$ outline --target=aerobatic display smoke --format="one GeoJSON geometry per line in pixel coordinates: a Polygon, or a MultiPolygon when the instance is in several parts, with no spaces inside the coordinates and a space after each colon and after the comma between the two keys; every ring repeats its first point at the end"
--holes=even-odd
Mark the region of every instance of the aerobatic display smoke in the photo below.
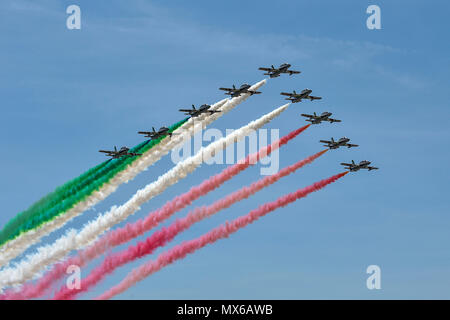
{"type": "Polygon", "coordinates": [[[55,189],[55,191],[51,192],[28,208],[28,209],[21,212],[8,222],[0,231],[0,246],[30,227],[22,225],[26,224],[35,224],[30,222],[30,219],[41,213],[49,210],[78,191],[80,189],[92,181],[92,177],[96,176],[102,169],[108,165],[108,161],[104,161],[104,162],[90,169],[76,178],[55,189]]]}
{"type": "Polygon", "coordinates": [[[286,104],[269,113],[241,128],[201,149],[193,156],[179,163],[173,168],[163,175],[159,177],[156,181],[137,191],[135,195],[127,202],[123,205],[119,207],[113,207],[107,212],[99,216],[94,220],[85,225],[81,230],[71,230],[52,244],[45,246],[39,248],[37,253],[29,255],[13,267],[6,268],[0,271],[0,287],[22,284],[26,281],[31,279],[48,266],[58,261],[66,256],[72,250],[81,249],[87,246],[97,239],[100,235],[138,210],[142,204],[162,192],[168,187],[172,185],[192,172],[204,161],[214,153],[222,149],[226,146],[241,140],[247,135],[253,131],[258,129],[279,115],[288,108],[289,104],[286,104]]]}
{"type": "Polygon", "coordinates": [[[124,280],[98,297],[97,299],[109,299],[123,292],[140,281],[168,265],[193,253],[197,250],[220,239],[225,238],[270,212],[287,205],[295,201],[323,188],[329,184],[335,182],[349,172],[343,172],[286,195],[279,198],[272,202],[264,204],[247,214],[213,229],[200,237],[189,241],[186,241],[164,252],[158,256],[156,260],[150,261],[133,270],[126,276],[124,280]]]}
{"type": "MultiPolygon", "coordinates": [[[[296,171],[305,165],[310,163],[328,151],[328,148],[281,170],[277,173],[263,178],[249,186],[244,187],[219,200],[208,206],[199,207],[188,213],[186,217],[178,219],[169,226],[157,231],[151,236],[124,250],[106,257],[102,264],[93,270],[86,278],[81,281],[80,289],[69,289],[65,285],[55,294],[54,299],[72,299],[77,295],[88,290],[117,268],[125,264],[152,253],[159,247],[164,246],[176,236],[187,229],[193,224],[218,212],[229,207],[235,203],[249,197],[264,188],[276,182],[280,179],[296,171]]],[[[123,239],[120,238],[115,241],[119,242],[123,239]]]]}
{"type": "MultiPolygon", "coordinates": [[[[37,229],[41,234],[45,234],[50,225],[43,225],[66,211],[75,210],[79,207],[75,204],[88,200],[89,196],[98,190],[118,173],[135,161],[136,157],[122,157],[118,159],[112,159],[103,163],[79,177],[57,189],[52,195],[47,196],[29,209],[19,214],[6,225],[0,233],[0,238],[2,242],[6,242],[0,249],[0,265],[4,265],[8,260],[13,258],[19,254],[33,243],[29,236],[33,236],[37,241],[37,229]]],[[[147,151],[162,141],[163,137],[154,140],[141,143],[135,147],[130,149],[130,152],[143,153],[147,151]]],[[[188,120],[186,119],[175,124],[169,128],[171,132],[183,125],[188,120]]]]}
{"type": "Polygon", "coordinates": [[[146,218],[142,219],[118,229],[110,231],[93,244],[80,252],[75,256],[53,266],[51,270],[44,275],[36,284],[25,284],[20,291],[10,290],[3,295],[0,295],[0,299],[28,299],[38,297],[44,294],[50,285],[55,281],[66,275],[67,268],[71,265],[77,265],[81,267],[91,260],[104,253],[111,248],[127,242],[132,239],[139,236],[155,227],[161,222],[192,203],[193,201],[217,188],[225,182],[255,163],[260,159],[268,155],[273,151],[286,144],[308,128],[311,125],[306,125],[289,133],[278,140],[267,146],[261,147],[259,151],[253,154],[247,156],[244,160],[237,163],[226,168],[219,173],[207,179],[200,184],[192,188],[187,192],[174,198],[166,203],[163,207],[148,214],[146,218]]]}

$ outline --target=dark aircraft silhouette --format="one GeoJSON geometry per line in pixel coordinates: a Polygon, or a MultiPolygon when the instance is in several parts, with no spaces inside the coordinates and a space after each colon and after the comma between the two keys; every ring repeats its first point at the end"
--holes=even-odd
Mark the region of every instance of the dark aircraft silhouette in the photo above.
{"type": "Polygon", "coordinates": [[[341,165],[345,166],[348,171],[354,172],[358,171],[362,169],[366,169],[370,171],[379,169],[380,168],[368,166],[372,163],[370,161],[364,160],[357,164],[352,160],[352,163],[341,163],[341,165]]]}
{"type": "Polygon", "coordinates": [[[277,68],[275,68],[272,64],[271,68],[260,67],[259,70],[265,71],[267,72],[263,74],[265,75],[269,75],[271,79],[272,78],[279,77],[281,73],[286,73],[290,75],[294,74],[298,74],[301,73],[300,71],[288,70],[291,66],[291,65],[287,63],[283,63],[277,68]]]}
{"type": "Polygon", "coordinates": [[[323,112],[322,114],[318,115],[314,112],[313,115],[305,114],[300,114],[302,115],[300,116],[307,117],[306,121],[308,121],[312,123],[313,124],[319,124],[323,121],[327,121],[331,123],[336,122],[341,122],[341,120],[340,120],[329,118],[332,114],[333,113],[327,112],[323,112]]]}
{"type": "Polygon", "coordinates": [[[117,159],[124,156],[139,156],[143,154],[141,154],[129,152],[130,149],[126,147],[122,147],[119,151],[115,145],[113,151],[103,150],[99,150],[99,152],[104,153],[108,156],[113,157],[110,159],[117,159]]]}
{"type": "Polygon", "coordinates": [[[357,147],[359,145],[347,143],[351,140],[350,139],[346,137],[343,137],[336,141],[332,137],[330,141],[324,140],[320,140],[320,142],[325,143],[324,147],[325,146],[331,149],[338,149],[339,147],[346,146],[349,148],[353,147],[357,147]]]}
{"type": "Polygon", "coordinates": [[[296,93],[295,89],[292,93],[281,92],[280,94],[289,97],[284,100],[288,100],[292,102],[292,103],[301,102],[303,98],[304,99],[308,99],[312,101],[322,99],[321,97],[311,96],[312,90],[310,89],[305,89],[300,92],[301,93],[296,93]]]}
{"type": "Polygon", "coordinates": [[[169,128],[165,127],[162,127],[157,131],[156,132],[154,127],[152,127],[152,131],[139,131],[138,134],[142,134],[151,139],[151,140],[156,139],[162,137],[168,136],[172,137],[172,134],[174,133],[169,132],[169,128]]]}
{"type": "Polygon", "coordinates": [[[190,115],[192,117],[196,117],[204,113],[208,113],[209,112],[211,114],[219,112],[222,112],[218,110],[208,110],[212,107],[210,105],[204,104],[200,106],[199,109],[196,109],[194,105],[192,105],[192,109],[179,109],[180,112],[184,112],[186,115],[190,115]]]}
{"type": "Polygon", "coordinates": [[[229,95],[232,97],[238,97],[243,94],[247,93],[251,95],[255,94],[259,94],[262,92],[251,90],[249,90],[251,86],[248,84],[244,83],[238,88],[236,88],[234,84],[232,87],[233,88],[219,88],[219,90],[228,91],[224,93],[227,95],[229,95]]]}

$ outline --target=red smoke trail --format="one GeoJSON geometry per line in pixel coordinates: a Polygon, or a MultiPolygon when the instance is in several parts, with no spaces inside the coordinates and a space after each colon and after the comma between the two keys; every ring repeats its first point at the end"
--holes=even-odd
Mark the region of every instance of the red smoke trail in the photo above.
{"type": "Polygon", "coordinates": [[[109,299],[129,288],[146,277],[156,272],[165,266],[185,257],[186,255],[191,254],[197,250],[220,239],[227,237],[235,232],[260,218],[268,213],[295,201],[300,198],[307,196],[311,192],[317,191],[347,174],[349,172],[343,172],[304,188],[300,189],[295,192],[285,195],[274,201],[263,205],[245,215],[225,224],[215,228],[196,239],[184,242],[161,254],[156,260],[145,263],[128,274],[123,281],[98,297],[96,299],[109,299]]]}
{"type": "Polygon", "coordinates": [[[329,149],[326,149],[281,170],[277,173],[273,175],[265,177],[253,183],[249,186],[244,187],[213,203],[212,205],[199,207],[188,213],[186,217],[175,220],[171,225],[156,232],[146,239],[122,251],[106,257],[102,264],[93,270],[86,278],[81,281],[80,289],[68,289],[67,286],[62,286],[60,290],[54,297],[54,299],[72,299],[80,293],[88,291],[92,287],[117,268],[125,264],[149,254],[153,254],[154,250],[170,241],[177,235],[187,229],[195,223],[224,209],[241,200],[245,199],[264,188],[274,183],[280,179],[294,172],[305,165],[310,163],[325,153],[329,149]]]}
{"type": "Polygon", "coordinates": [[[81,267],[91,260],[106,252],[110,248],[122,244],[150,230],[161,222],[180,210],[186,207],[193,201],[213,190],[245,169],[254,164],[260,159],[268,155],[273,151],[286,144],[291,140],[307,129],[311,125],[307,125],[293,131],[271,144],[262,148],[257,152],[248,156],[243,160],[234,165],[227,167],[220,173],[203,181],[200,185],[193,187],[187,192],[177,197],[166,203],[163,207],[148,214],[146,218],[109,232],[91,246],[79,252],[77,256],[70,258],[66,261],[55,264],[51,270],[35,284],[27,284],[22,287],[20,291],[11,290],[0,296],[0,300],[5,299],[28,299],[38,297],[44,294],[51,284],[66,275],[67,268],[71,265],[76,265],[81,267]]]}

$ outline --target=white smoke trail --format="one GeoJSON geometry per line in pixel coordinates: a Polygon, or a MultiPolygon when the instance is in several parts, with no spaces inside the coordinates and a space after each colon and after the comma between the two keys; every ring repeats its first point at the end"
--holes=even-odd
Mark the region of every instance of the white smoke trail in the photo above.
{"type": "MultiPolygon", "coordinates": [[[[231,110],[250,96],[249,94],[244,94],[239,97],[228,99],[224,99],[210,106],[212,110],[218,110],[222,111],[211,115],[203,114],[198,117],[190,119],[176,131],[182,133],[163,140],[140,157],[98,190],[66,212],[61,214],[43,225],[22,234],[18,237],[6,243],[0,250],[0,266],[6,266],[7,263],[22,253],[30,246],[40,241],[41,238],[63,226],[69,221],[103,200],[116,190],[121,184],[130,181],[138,174],[159,160],[171,150],[191,137],[197,132],[231,110]]],[[[251,86],[250,90],[256,90],[266,83],[265,79],[251,86]]]]}
{"type": "Polygon", "coordinates": [[[87,223],[80,231],[72,230],[57,240],[51,245],[47,245],[39,248],[37,253],[29,255],[13,267],[7,268],[0,271],[0,289],[6,286],[17,285],[21,284],[37,275],[48,266],[62,259],[73,250],[84,248],[93,242],[102,234],[118,223],[122,221],[139,210],[141,205],[191,173],[204,161],[211,157],[215,153],[229,145],[242,139],[254,130],[256,130],[276,117],[288,108],[289,104],[286,104],[269,113],[241,128],[199,150],[196,154],[177,164],[177,165],[154,181],[136,192],[134,196],[124,204],[118,207],[113,207],[107,212],[99,216],[94,220],[87,223]]]}

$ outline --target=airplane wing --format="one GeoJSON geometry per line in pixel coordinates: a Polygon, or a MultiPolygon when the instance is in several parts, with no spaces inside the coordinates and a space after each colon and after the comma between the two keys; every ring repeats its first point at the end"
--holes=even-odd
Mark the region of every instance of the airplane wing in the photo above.
{"type": "Polygon", "coordinates": [[[301,114],[301,116],[310,118],[314,118],[314,115],[305,114],[301,114]]]}
{"type": "Polygon", "coordinates": [[[261,92],[260,91],[256,91],[248,90],[248,91],[251,95],[256,94],[261,94],[261,92]]]}
{"type": "Polygon", "coordinates": [[[333,142],[325,140],[320,140],[319,142],[323,143],[330,144],[333,142]]]}
{"type": "Polygon", "coordinates": [[[369,171],[373,170],[377,170],[380,168],[374,167],[369,167],[371,166],[367,167],[367,168],[369,171]]]}
{"type": "Polygon", "coordinates": [[[191,112],[196,110],[190,109],[179,109],[180,112],[191,112]]]}
{"type": "Polygon", "coordinates": [[[290,70],[286,71],[291,75],[294,74],[298,74],[302,73],[299,71],[290,70]]]}
{"type": "Polygon", "coordinates": [[[353,147],[357,147],[360,145],[352,144],[347,144],[345,145],[349,148],[353,147]]]}
{"type": "Polygon", "coordinates": [[[288,96],[292,97],[295,95],[292,93],[281,92],[280,95],[288,96]]]}
{"type": "Polygon", "coordinates": [[[310,96],[308,96],[308,100],[309,98],[312,102],[314,100],[318,100],[322,99],[322,97],[310,96]]]}
{"type": "Polygon", "coordinates": [[[340,163],[341,165],[346,166],[352,167],[353,165],[354,164],[344,163],[340,163]]]}
{"type": "Polygon", "coordinates": [[[149,135],[153,133],[154,132],[145,132],[139,131],[138,134],[140,134],[149,135]]]}
{"type": "Polygon", "coordinates": [[[274,69],[270,68],[261,67],[257,70],[268,71],[274,71],[274,69]]]}
{"type": "Polygon", "coordinates": [[[330,118],[325,121],[328,121],[331,123],[336,122],[341,122],[341,120],[339,120],[330,118]]]}

